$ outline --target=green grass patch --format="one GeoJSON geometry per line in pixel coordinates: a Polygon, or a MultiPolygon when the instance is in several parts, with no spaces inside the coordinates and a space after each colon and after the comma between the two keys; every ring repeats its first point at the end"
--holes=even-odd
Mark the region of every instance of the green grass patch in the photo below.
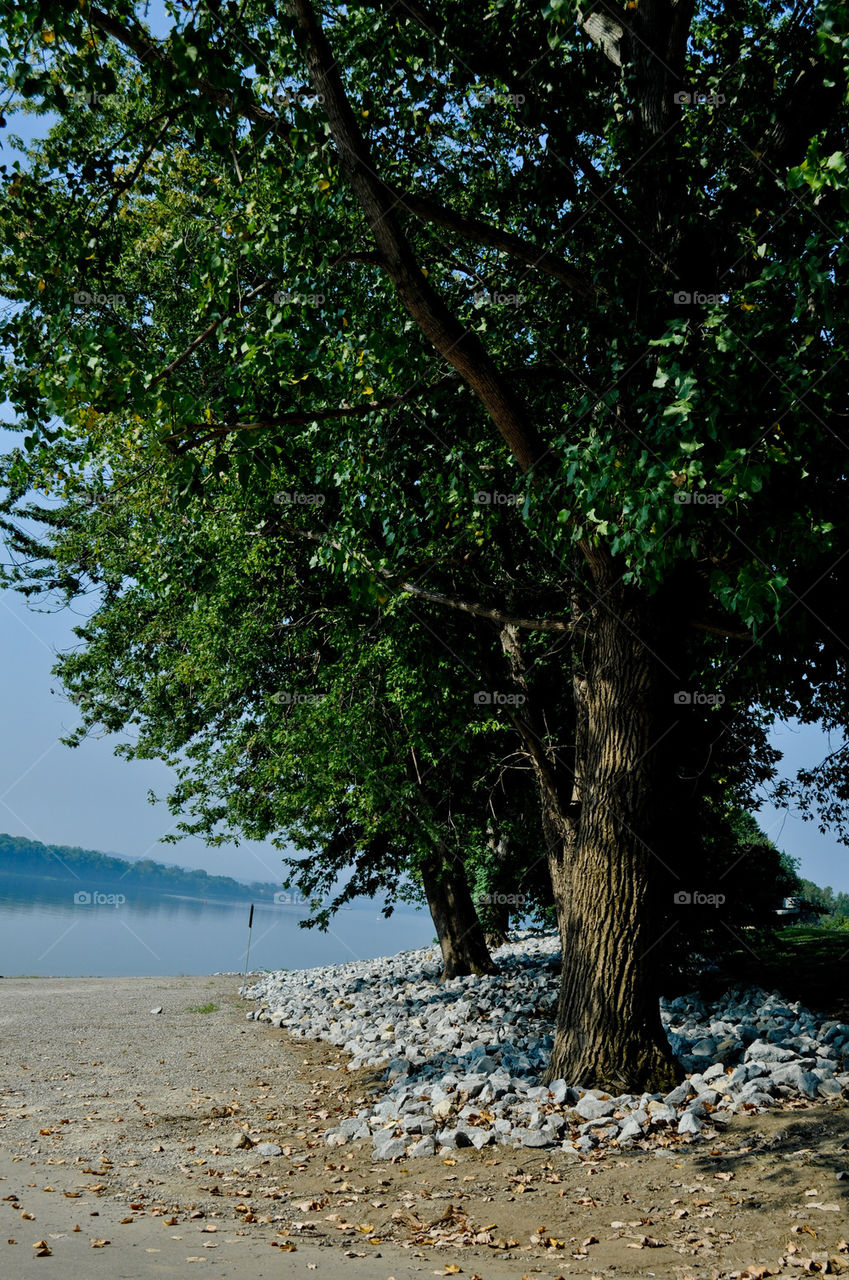
{"type": "Polygon", "coordinates": [[[724,988],[733,983],[757,984],[770,991],[776,988],[785,999],[801,1001],[813,1010],[842,1021],[849,1021],[849,930],[832,926],[796,925],[776,932],[768,942],[747,944],[745,939],[725,957],[715,984],[724,988]]]}
{"type": "Polygon", "coordinates": [[[189,1012],[200,1014],[208,1014],[219,1010],[219,1005],[210,1001],[209,1003],[193,1006],[188,1009],[189,1012]]]}

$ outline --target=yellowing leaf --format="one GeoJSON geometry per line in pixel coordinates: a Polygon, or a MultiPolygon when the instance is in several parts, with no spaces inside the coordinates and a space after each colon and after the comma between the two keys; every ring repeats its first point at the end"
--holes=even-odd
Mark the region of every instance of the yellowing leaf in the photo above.
{"type": "Polygon", "coordinates": [[[331,185],[329,181],[325,179],[320,179],[317,184],[319,190],[327,190],[331,185]]]}

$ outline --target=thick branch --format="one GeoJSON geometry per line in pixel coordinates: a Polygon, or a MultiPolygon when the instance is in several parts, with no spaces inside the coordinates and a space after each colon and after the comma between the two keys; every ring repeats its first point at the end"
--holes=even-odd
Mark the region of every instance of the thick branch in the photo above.
{"type": "Polygon", "coordinates": [[[751,633],[743,631],[731,630],[725,628],[721,626],[698,620],[691,619],[689,625],[695,629],[726,638],[742,640],[751,640],[751,633]]]}
{"type": "Polygon", "coordinates": [[[211,440],[242,432],[249,431],[307,425],[317,421],[330,421],[347,418],[363,418],[377,411],[394,408],[411,402],[420,395],[437,389],[447,382],[455,381],[457,375],[450,373],[429,384],[415,383],[406,393],[389,396],[357,406],[345,404],[330,409],[294,410],[279,416],[266,418],[255,422],[207,423],[190,424],[164,438],[165,443],[177,442],[194,432],[202,432],[199,436],[184,441],[183,448],[195,447],[211,440]]]}
{"type": "Polygon", "coordinates": [[[323,103],[343,171],[362,208],[387,273],[400,300],[425,337],[460,374],[483,404],[523,471],[529,472],[548,452],[527,416],[527,412],[476,336],[466,330],[427,281],[396,219],[394,194],[377,175],[370,153],[348,99],[331,49],[309,0],[289,0],[289,8],[303,42],[305,56],[317,95],[323,103]]]}
{"type": "Polygon", "coordinates": [[[176,442],[196,431],[203,432],[198,436],[184,442],[184,448],[196,447],[212,440],[243,432],[292,426],[305,426],[317,421],[329,421],[352,417],[357,418],[366,417],[377,410],[394,407],[407,401],[407,396],[393,396],[382,400],[359,406],[344,405],[330,409],[295,411],[276,417],[245,423],[227,423],[211,425],[206,423],[191,424],[163,438],[165,443],[176,442]]]}
{"type": "Polygon", "coordinates": [[[595,286],[559,256],[526,241],[514,234],[477,219],[468,217],[424,196],[395,190],[394,194],[399,206],[423,221],[431,222],[455,231],[465,238],[479,244],[494,248],[559,280],[580,296],[593,300],[597,294],[595,286]]]}
{"type": "MultiPolygon", "coordinates": [[[[297,527],[279,523],[273,526],[288,533],[336,550],[357,559],[374,575],[379,577],[393,589],[497,623],[500,627],[509,626],[523,630],[565,633],[578,633],[577,623],[555,618],[517,618],[487,606],[439,593],[426,590],[412,583],[400,579],[390,571],[373,565],[364,554],[345,547],[338,541],[325,535],[297,527]]],[[[267,525],[263,533],[270,531],[267,525]]]]}
{"type": "Polygon", "coordinates": [[[498,610],[426,590],[408,582],[398,584],[400,590],[431,602],[454,608],[484,618],[501,626],[510,625],[517,629],[541,632],[574,633],[579,631],[575,623],[555,618],[519,618],[508,615],[498,610]]]}
{"type": "Polygon", "coordinates": [[[523,691],[526,699],[525,713],[511,712],[511,719],[524,744],[535,771],[541,792],[552,814],[565,827],[574,822],[576,811],[565,802],[560,793],[557,758],[552,759],[544,745],[537,719],[535,704],[528,684],[525,664],[515,624],[506,623],[500,629],[499,638],[515,684],[523,691]]]}

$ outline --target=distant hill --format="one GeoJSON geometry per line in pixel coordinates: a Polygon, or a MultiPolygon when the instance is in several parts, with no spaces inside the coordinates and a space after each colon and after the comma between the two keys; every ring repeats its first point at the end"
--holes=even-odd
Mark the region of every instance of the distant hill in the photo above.
{"type": "Polygon", "coordinates": [[[109,892],[121,886],[122,892],[129,888],[148,893],[188,896],[195,898],[264,901],[272,900],[279,885],[259,883],[245,884],[227,876],[209,875],[205,870],[194,870],[159,863],[147,858],[135,860],[74,847],[48,845],[22,837],[0,834],[0,885],[11,878],[70,884],[86,891],[109,892]]]}

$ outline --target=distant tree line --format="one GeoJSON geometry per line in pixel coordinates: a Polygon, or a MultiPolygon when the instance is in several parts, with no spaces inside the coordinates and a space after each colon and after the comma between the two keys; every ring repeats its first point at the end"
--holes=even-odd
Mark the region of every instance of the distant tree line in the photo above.
{"type": "Polygon", "coordinates": [[[49,845],[22,837],[0,834],[0,876],[35,877],[77,883],[83,888],[101,889],[119,884],[158,893],[184,894],[194,897],[270,900],[277,886],[257,882],[247,885],[227,876],[210,875],[202,869],[193,870],[161,864],[149,859],[130,862],[119,857],[74,847],[49,845]]]}
{"type": "Polygon", "coordinates": [[[827,912],[829,917],[836,919],[840,918],[849,919],[849,893],[842,891],[835,893],[831,886],[820,887],[810,880],[802,878],[800,882],[800,893],[806,901],[817,907],[823,908],[827,912]]]}

